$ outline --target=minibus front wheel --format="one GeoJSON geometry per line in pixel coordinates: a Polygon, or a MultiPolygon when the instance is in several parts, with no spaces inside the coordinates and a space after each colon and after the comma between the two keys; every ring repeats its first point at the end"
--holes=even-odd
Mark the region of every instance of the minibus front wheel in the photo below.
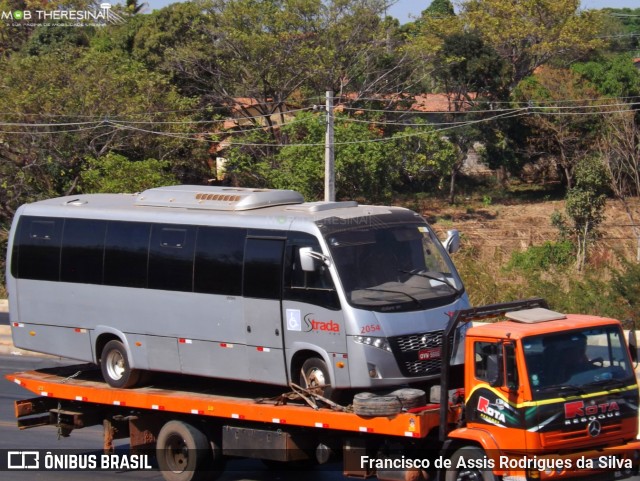
{"type": "Polygon", "coordinates": [[[322,359],[315,357],[310,357],[302,365],[300,373],[300,386],[304,387],[324,397],[331,399],[334,390],[330,388],[331,384],[328,367],[322,359]]]}
{"type": "Polygon", "coordinates": [[[101,371],[105,380],[111,387],[120,388],[129,388],[134,386],[140,381],[140,370],[131,369],[126,350],[122,342],[118,340],[111,340],[105,344],[100,360],[101,371]]]}

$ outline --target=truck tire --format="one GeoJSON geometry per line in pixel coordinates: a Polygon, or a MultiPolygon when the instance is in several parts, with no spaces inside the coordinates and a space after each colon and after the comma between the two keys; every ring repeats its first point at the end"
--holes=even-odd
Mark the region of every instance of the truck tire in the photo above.
{"type": "Polygon", "coordinates": [[[483,468],[483,462],[488,459],[484,450],[476,446],[465,446],[455,451],[451,458],[451,468],[446,470],[445,481],[496,481],[496,477],[490,468],[483,468]],[[473,468],[471,465],[473,461],[473,468]]]}
{"type": "Polygon", "coordinates": [[[131,369],[126,350],[122,342],[118,340],[112,340],[107,342],[102,351],[100,359],[100,363],[102,374],[106,382],[111,386],[117,388],[130,388],[138,384],[140,377],[140,370],[131,369]]]}
{"type": "Polygon", "coordinates": [[[301,368],[299,384],[300,386],[314,391],[326,398],[333,399],[334,390],[330,386],[331,383],[328,369],[326,364],[322,359],[315,357],[311,357],[304,362],[301,368]]]}
{"type": "Polygon", "coordinates": [[[161,429],[156,442],[156,456],[159,468],[162,472],[163,478],[167,481],[199,481],[207,479],[215,479],[220,473],[213,469],[214,460],[212,450],[206,435],[196,427],[181,421],[173,420],[166,423],[161,429]]]}

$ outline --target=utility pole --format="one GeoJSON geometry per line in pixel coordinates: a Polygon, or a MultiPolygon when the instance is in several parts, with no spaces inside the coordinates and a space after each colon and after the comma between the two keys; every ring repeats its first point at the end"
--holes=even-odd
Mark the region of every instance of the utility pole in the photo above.
{"type": "Polygon", "coordinates": [[[335,177],[334,154],[334,116],[333,91],[326,91],[326,110],[327,114],[326,123],[325,148],[325,192],[324,201],[335,201],[335,177]]]}

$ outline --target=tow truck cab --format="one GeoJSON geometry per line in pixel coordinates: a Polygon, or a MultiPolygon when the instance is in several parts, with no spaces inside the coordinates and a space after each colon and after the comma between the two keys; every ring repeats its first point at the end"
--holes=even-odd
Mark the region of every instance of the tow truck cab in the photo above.
{"type": "Polygon", "coordinates": [[[454,439],[476,440],[490,458],[496,458],[494,473],[505,476],[516,474],[497,459],[503,455],[510,457],[555,456],[574,461],[569,467],[577,468],[578,459],[596,459],[593,469],[604,468],[610,454],[612,462],[618,462],[620,469],[637,469],[638,457],[636,437],[638,433],[638,387],[633,362],[637,356],[630,356],[620,321],[587,315],[565,315],[540,307],[502,313],[507,320],[495,323],[487,323],[469,328],[465,339],[464,404],[464,425],[447,433],[454,439]],[[605,450],[616,447],[611,453],[605,450]]]}

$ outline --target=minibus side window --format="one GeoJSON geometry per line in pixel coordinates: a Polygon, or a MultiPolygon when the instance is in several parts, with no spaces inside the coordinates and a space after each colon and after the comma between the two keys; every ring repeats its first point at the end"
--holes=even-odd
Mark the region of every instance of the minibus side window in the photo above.
{"type": "Polygon", "coordinates": [[[104,284],[116,286],[142,288],[147,287],[147,276],[148,254],[151,225],[147,223],[124,222],[118,221],[109,221],[107,228],[105,247],[104,284]]]}
{"type": "Polygon", "coordinates": [[[193,292],[193,264],[196,228],[192,226],[153,224],[149,254],[149,261],[148,284],[149,288],[178,291],[193,292]]]}
{"type": "Polygon", "coordinates": [[[242,295],[242,275],[246,229],[223,227],[198,227],[194,273],[194,292],[238,296],[242,295]]]}
{"type": "Polygon", "coordinates": [[[20,221],[18,236],[18,262],[17,277],[21,278],[52,281],[58,281],[60,273],[60,255],[62,232],[64,218],[51,218],[23,216],[20,221]]]}
{"type": "Polygon", "coordinates": [[[66,282],[102,284],[103,274],[104,246],[107,222],[100,220],[78,219],[66,219],[63,232],[60,280],[66,282]]]}

